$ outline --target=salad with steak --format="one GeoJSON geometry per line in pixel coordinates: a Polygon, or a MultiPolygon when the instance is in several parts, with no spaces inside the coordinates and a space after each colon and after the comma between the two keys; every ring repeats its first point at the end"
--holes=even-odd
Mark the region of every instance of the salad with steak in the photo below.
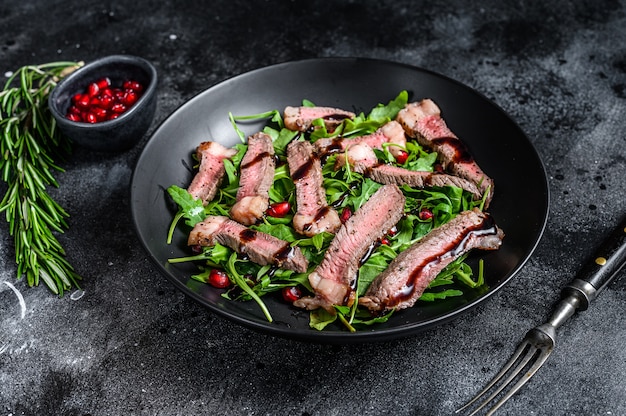
{"type": "Polygon", "coordinates": [[[263,300],[265,296],[279,296],[294,308],[310,314],[310,327],[319,330],[336,323],[351,331],[388,320],[394,312],[426,302],[462,295],[465,289],[485,288],[481,259],[476,273],[465,260],[472,250],[498,250],[505,236],[487,210],[494,194],[494,181],[480,168],[461,139],[448,128],[437,105],[429,99],[408,103],[408,92],[402,91],[394,100],[377,106],[367,114],[329,107],[319,107],[304,99],[301,105],[254,115],[229,117],[242,142],[228,149],[215,141],[200,142],[193,156],[197,162],[193,179],[186,189],[172,184],[167,191],[179,208],[171,224],[168,241],[177,227],[183,227],[188,234],[189,257],[169,259],[171,263],[192,261],[198,263],[198,273],[190,277],[221,289],[223,296],[234,301],[256,301],[270,323],[273,316],[263,300]],[[253,119],[268,120],[263,130],[246,137],[237,123],[253,119]]]}

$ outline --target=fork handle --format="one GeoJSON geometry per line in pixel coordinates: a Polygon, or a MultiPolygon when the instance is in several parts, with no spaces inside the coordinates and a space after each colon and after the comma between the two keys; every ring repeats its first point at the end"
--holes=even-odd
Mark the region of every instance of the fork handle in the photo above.
{"type": "Polygon", "coordinates": [[[578,310],[586,310],[589,305],[606,286],[616,277],[618,273],[626,264],[626,215],[619,224],[599,247],[595,254],[580,270],[573,281],[564,288],[563,293],[563,298],[573,296],[578,298],[578,310]]]}

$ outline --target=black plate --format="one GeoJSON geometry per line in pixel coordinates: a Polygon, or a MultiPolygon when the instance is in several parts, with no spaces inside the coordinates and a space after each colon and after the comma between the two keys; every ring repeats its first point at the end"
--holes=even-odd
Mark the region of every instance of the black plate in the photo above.
{"type": "MultiPolygon", "coordinates": [[[[519,271],[536,247],[547,221],[549,194],[544,167],[533,146],[518,126],[494,103],[470,88],[436,73],[403,64],[360,58],[329,58],[283,63],[240,75],[209,88],[184,104],[161,124],[143,150],[133,174],[131,189],[132,214],[138,237],[161,272],[181,291],[216,313],[252,329],[279,336],[319,342],[357,342],[385,340],[410,335],[450,320],[471,309],[497,291],[519,271]],[[490,288],[487,293],[468,293],[462,297],[431,303],[419,303],[413,308],[397,313],[386,323],[351,333],[338,326],[320,332],[309,328],[308,313],[288,306],[277,297],[267,296],[265,301],[275,320],[272,324],[267,321],[255,302],[233,302],[222,298],[218,290],[189,278],[198,269],[192,264],[168,265],[168,259],[188,255],[185,234],[178,229],[172,245],[166,245],[167,230],[176,209],[169,200],[165,189],[174,184],[186,188],[193,177],[191,156],[200,141],[214,140],[230,147],[239,141],[229,121],[228,114],[247,115],[301,104],[302,99],[308,99],[320,106],[332,106],[366,113],[378,103],[386,103],[403,90],[409,91],[411,101],[429,97],[438,104],[448,125],[466,144],[483,170],[495,179],[495,197],[489,210],[506,235],[503,246],[496,252],[478,253],[485,261],[485,275],[490,288]]],[[[246,124],[243,129],[247,135],[262,129],[264,122],[246,124]]]]}

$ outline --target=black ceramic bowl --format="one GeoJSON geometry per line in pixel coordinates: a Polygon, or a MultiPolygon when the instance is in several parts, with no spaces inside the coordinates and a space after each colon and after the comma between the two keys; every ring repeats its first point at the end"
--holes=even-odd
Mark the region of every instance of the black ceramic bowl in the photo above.
{"type": "Polygon", "coordinates": [[[50,95],[48,104],[61,132],[79,145],[93,150],[114,152],[126,150],[138,143],[151,124],[156,108],[156,98],[157,76],[156,70],[150,62],[142,58],[128,55],[112,55],[91,62],[80,68],[64,78],[59,82],[50,95]],[[107,76],[111,81],[111,86],[121,86],[125,80],[135,80],[142,84],[144,88],[139,99],[116,119],[92,123],[71,121],[66,116],[73,96],[77,93],[83,93],[90,83],[94,82],[107,76]]]}

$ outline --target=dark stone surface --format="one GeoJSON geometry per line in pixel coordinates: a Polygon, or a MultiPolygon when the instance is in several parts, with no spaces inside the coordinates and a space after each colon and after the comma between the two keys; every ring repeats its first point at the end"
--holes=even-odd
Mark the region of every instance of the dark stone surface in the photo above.
{"type": "MultiPolygon", "coordinates": [[[[84,277],[82,299],[57,298],[44,287],[29,288],[22,279],[16,282],[11,240],[6,223],[0,224],[0,409],[0,415],[158,415],[224,414],[245,415],[450,415],[497,371],[526,331],[548,317],[559,292],[626,209],[626,1],[481,2],[345,1],[330,2],[158,1],[106,2],[50,1],[0,2],[0,75],[27,64],[64,60],[89,60],[120,52],[142,56],[156,65],[160,79],[157,114],[150,131],[187,99],[227,77],[274,63],[311,57],[360,56],[387,59],[427,68],[463,82],[491,98],[516,120],[538,149],[548,173],[551,193],[550,217],[544,236],[530,261],[504,289],[472,313],[416,337],[379,344],[339,346],[307,344],[269,337],[240,327],[211,314],[183,296],[157,273],[136,239],[129,214],[129,184],[133,166],[146,140],[124,154],[106,155],[77,149],[57,177],[61,187],[51,193],[71,214],[70,229],[60,237],[70,261],[84,277]],[[22,320],[17,297],[4,281],[14,284],[24,298],[26,309],[22,320]]],[[[624,272],[587,311],[576,316],[559,331],[557,348],[539,373],[499,413],[511,415],[626,415],[626,292],[624,272]]]]}

